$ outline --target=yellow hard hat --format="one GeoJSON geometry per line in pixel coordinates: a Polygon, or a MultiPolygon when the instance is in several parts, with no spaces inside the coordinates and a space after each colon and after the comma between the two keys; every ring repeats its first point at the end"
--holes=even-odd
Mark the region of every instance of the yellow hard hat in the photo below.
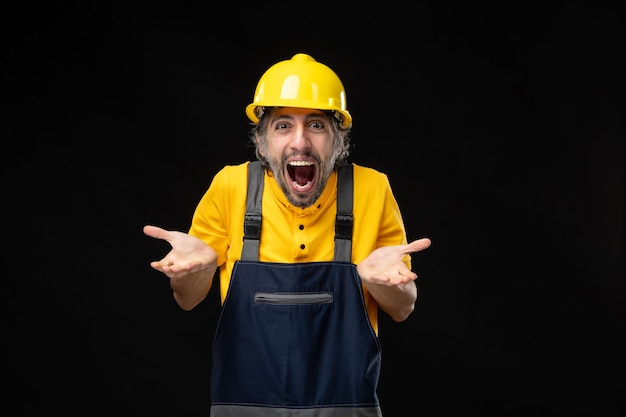
{"type": "Polygon", "coordinates": [[[279,62],[270,67],[262,76],[257,85],[253,102],[246,107],[246,114],[252,122],[257,123],[264,107],[295,107],[334,111],[336,117],[344,128],[348,128],[352,122],[352,118],[346,107],[346,94],[342,83],[338,76],[328,67],[304,53],[298,53],[290,59],[279,62]]]}

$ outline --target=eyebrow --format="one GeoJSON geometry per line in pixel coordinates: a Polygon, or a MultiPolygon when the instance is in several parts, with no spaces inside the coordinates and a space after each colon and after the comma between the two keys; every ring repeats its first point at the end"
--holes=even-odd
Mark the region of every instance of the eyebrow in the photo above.
{"type": "MultiPolygon", "coordinates": [[[[325,117],[327,116],[324,112],[320,111],[316,111],[314,112],[308,113],[304,113],[305,119],[308,120],[312,118],[321,117],[325,117]]],[[[284,114],[275,114],[274,117],[274,121],[284,119],[293,120],[296,118],[291,114],[288,113],[284,114]]]]}

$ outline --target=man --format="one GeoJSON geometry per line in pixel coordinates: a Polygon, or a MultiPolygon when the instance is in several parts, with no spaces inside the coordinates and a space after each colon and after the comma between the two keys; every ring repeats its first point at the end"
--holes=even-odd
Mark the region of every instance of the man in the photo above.
{"type": "Polygon", "coordinates": [[[402,217],[385,173],[347,162],[352,115],[348,112],[343,84],[333,70],[303,53],[272,65],[259,80],[253,101],[245,110],[253,125],[250,136],[256,147],[257,161],[224,167],[216,176],[196,208],[188,234],[146,225],[145,235],[168,241],[173,249],[162,259],[150,265],[168,276],[177,304],[189,311],[206,298],[218,267],[222,309],[214,341],[211,387],[211,416],[263,417],[285,415],[305,417],[320,416],[382,416],[376,392],[380,369],[380,349],[378,337],[378,309],[397,321],[404,321],[414,309],[417,298],[416,274],[411,271],[411,254],[431,246],[427,237],[408,243],[402,217]]]}

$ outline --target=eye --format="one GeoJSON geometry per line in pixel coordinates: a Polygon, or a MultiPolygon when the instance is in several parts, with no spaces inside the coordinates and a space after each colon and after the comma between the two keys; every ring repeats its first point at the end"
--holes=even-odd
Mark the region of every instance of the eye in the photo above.
{"type": "Polygon", "coordinates": [[[288,128],[289,127],[287,123],[283,122],[277,122],[275,126],[275,129],[278,130],[283,130],[288,128]]]}
{"type": "Polygon", "coordinates": [[[320,120],[316,120],[309,123],[309,127],[313,129],[319,130],[323,130],[325,128],[325,124],[320,120]]]}

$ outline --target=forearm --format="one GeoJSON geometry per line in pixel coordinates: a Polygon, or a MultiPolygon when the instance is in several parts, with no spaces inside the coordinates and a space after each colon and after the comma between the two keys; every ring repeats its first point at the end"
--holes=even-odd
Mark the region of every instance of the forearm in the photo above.
{"type": "Polygon", "coordinates": [[[215,274],[216,268],[210,268],[170,278],[170,285],[173,291],[173,295],[175,300],[182,309],[188,311],[192,309],[205,299],[212,285],[213,279],[215,274]]]}
{"type": "Polygon", "coordinates": [[[390,316],[395,321],[400,322],[406,320],[414,310],[418,295],[418,289],[414,280],[406,283],[398,285],[389,285],[370,283],[366,282],[365,284],[370,294],[376,301],[380,309],[390,316]]]}
{"type": "Polygon", "coordinates": [[[357,273],[381,309],[389,315],[396,321],[403,321],[414,311],[418,290],[416,282],[417,274],[411,271],[411,266],[406,260],[406,256],[412,253],[420,251],[430,246],[430,239],[422,238],[405,245],[382,247],[377,248],[357,265],[357,273]]]}

